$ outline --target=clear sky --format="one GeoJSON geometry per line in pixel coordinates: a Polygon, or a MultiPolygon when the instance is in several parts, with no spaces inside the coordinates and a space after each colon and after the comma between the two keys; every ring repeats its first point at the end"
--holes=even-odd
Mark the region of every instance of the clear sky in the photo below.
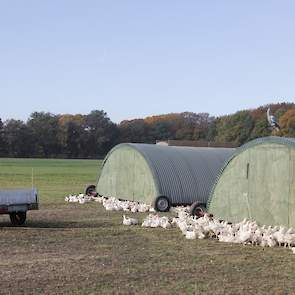
{"type": "Polygon", "coordinates": [[[149,115],[183,111],[206,112],[216,115],[232,113],[240,109],[251,108],[267,103],[284,101],[295,102],[295,1],[275,0],[244,1],[202,0],[107,0],[103,1],[75,0],[0,0],[0,118],[5,119],[9,118],[26,119],[32,111],[48,111],[54,113],[86,113],[94,109],[104,109],[113,121],[142,117],[149,115]]]}

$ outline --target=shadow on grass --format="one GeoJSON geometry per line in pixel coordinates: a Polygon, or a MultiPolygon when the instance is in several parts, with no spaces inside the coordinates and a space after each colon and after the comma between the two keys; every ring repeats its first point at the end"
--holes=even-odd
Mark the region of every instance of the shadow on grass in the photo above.
{"type": "Polygon", "coordinates": [[[110,224],[106,222],[97,222],[93,223],[89,222],[84,222],[62,221],[41,221],[33,222],[35,221],[30,221],[21,226],[14,226],[9,222],[4,222],[0,223],[0,230],[5,228],[6,229],[59,229],[88,229],[105,227],[110,226],[110,224]]]}

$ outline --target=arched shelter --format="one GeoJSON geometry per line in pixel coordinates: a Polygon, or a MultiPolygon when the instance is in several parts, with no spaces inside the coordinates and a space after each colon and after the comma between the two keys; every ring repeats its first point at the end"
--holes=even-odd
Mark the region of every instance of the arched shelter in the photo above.
{"type": "Polygon", "coordinates": [[[253,219],[262,225],[281,225],[295,227],[295,138],[271,137],[264,137],[252,141],[237,149],[233,156],[229,159],[223,168],[215,184],[209,199],[208,204],[209,212],[214,214],[218,218],[234,222],[238,222],[245,218],[253,219]]]}
{"type": "Polygon", "coordinates": [[[102,170],[97,185],[96,189],[99,194],[108,197],[112,196],[120,199],[140,201],[148,204],[152,204],[156,198],[162,196],[166,197],[171,205],[184,204],[191,204],[196,201],[206,204],[211,190],[219,171],[226,161],[233,153],[235,149],[223,148],[211,148],[181,147],[165,146],[149,144],[139,144],[126,143],[118,145],[111,150],[104,160],[102,170]]]}

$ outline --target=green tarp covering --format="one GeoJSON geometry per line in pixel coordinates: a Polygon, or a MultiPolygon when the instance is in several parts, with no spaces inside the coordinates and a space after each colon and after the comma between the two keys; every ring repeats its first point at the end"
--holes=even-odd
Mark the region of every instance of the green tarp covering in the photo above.
{"type": "Polygon", "coordinates": [[[209,201],[209,211],[214,214],[218,218],[234,222],[240,221],[244,218],[248,218],[256,220],[259,224],[272,225],[283,225],[295,228],[295,158],[295,141],[284,139],[270,137],[254,141],[241,148],[225,167],[214,188],[209,201]]]}

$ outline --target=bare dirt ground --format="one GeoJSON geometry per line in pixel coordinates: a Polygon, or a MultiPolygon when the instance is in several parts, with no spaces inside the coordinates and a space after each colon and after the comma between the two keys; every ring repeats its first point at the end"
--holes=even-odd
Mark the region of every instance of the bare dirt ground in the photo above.
{"type": "MultiPolygon", "coordinates": [[[[214,294],[295,294],[295,257],[290,250],[278,248],[265,248],[226,244],[211,240],[185,240],[178,229],[146,229],[139,226],[128,227],[122,225],[122,212],[107,212],[100,204],[92,203],[84,205],[72,204],[57,205],[43,205],[40,211],[29,212],[27,226],[19,228],[10,227],[7,216],[0,216],[0,260],[1,294],[199,294],[203,293],[214,294]]],[[[132,214],[142,220],[147,214],[132,214]]]]}

